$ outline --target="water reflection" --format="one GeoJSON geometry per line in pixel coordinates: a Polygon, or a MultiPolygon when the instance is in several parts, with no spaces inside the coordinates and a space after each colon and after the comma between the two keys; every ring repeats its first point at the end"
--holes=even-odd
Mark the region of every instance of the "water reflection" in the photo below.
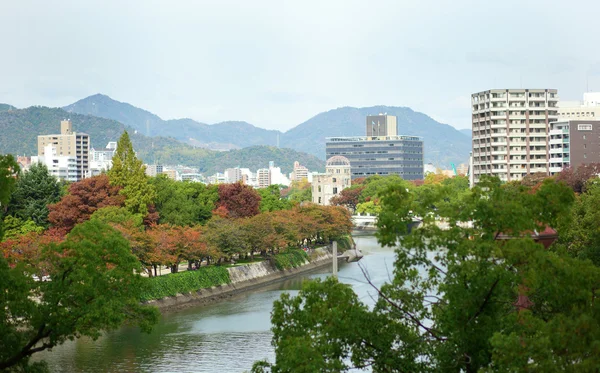
{"type": "MultiPolygon", "coordinates": [[[[51,352],[40,354],[37,359],[42,358],[48,362],[53,372],[247,372],[255,361],[261,359],[274,360],[274,353],[271,345],[270,316],[273,302],[284,292],[295,294],[300,288],[303,280],[307,278],[324,277],[330,274],[330,269],[318,272],[280,282],[217,304],[201,307],[190,308],[163,316],[151,334],[142,334],[137,328],[125,327],[104,335],[96,341],[83,338],[57,347],[51,352]]],[[[391,249],[379,247],[374,237],[362,236],[356,238],[357,245],[366,255],[361,261],[375,284],[381,285],[392,277],[394,253],[391,249]]],[[[351,284],[363,302],[373,304],[376,293],[365,281],[362,272],[356,263],[340,265],[339,280],[351,284]]]]}

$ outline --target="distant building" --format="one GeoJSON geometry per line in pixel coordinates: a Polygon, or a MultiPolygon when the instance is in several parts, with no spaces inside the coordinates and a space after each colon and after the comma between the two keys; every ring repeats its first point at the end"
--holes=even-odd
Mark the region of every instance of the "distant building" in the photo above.
{"type": "Polygon", "coordinates": [[[526,175],[536,173],[549,173],[548,164],[548,134],[550,123],[556,121],[558,116],[558,94],[556,89],[495,89],[472,94],[471,98],[472,110],[472,160],[473,182],[477,183],[482,175],[490,175],[499,177],[503,181],[521,180],[526,175]]]}
{"type": "Polygon", "coordinates": [[[42,152],[43,155],[33,156],[31,158],[31,163],[40,163],[46,165],[50,174],[58,179],[73,182],[79,181],[79,172],[80,168],[75,155],[59,155],[57,151],[56,145],[52,143],[47,143],[42,152]]]}
{"type": "Polygon", "coordinates": [[[397,136],[397,117],[385,114],[380,114],[378,115],[371,115],[367,116],[366,121],[366,131],[367,137],[377,137],[381,136],[385,137],[390,136],[397,136]]]}
{"type": "Polygon", "coordinates": [[[263,188],[267,187],[271,185],[270,180],[270,176],[269,169],[262,168],[264,169],[258,169],[256,174],[257,182],[257,187],[259,188],[263,188]]]}
{"type": "MultiPolygon", "coordinates": [[[[61,134],[43,135],[38,136],[38,157],[45,157],[47,149],[51,152],[48,156],[58,163],[59,157],[75,158],[76,170],[75,181],[81,180],[88,174],[89,166],[90,142],[89,134],[73,132],[71,120],[63,120],[61,123],[61,134]],[[51,144],[53,147],[46,147],[51,144]]],[[[62,165],[70,164],[70,160],[66,163],[65,159],[61,159],[62,165]]]]}
{"type": "Polygon", "coordinates": [[[163,174],[167,176],[167,177],[173,180],[178,180],[178,173],[177,171],[173,169],[169,170],[164,170],[164,168],[161,174],[163,174]]]}
{"type": "Polygon", "coordinates": [[[559,172],[564,168],[569,167],[577,167],[583,164],[596,163],[600,163],[600,120],[574,120],[558,121],[550,124],[549,141],[549,166],[550,174],[553,175],[559,172]]]}
{"type": "Polygon", "coordinates": [[[424,165],[424,175],[426,175],[430,173],[434,173],[435,174],[437,170],[437,167],[434,166],[433,163],[428,163],[424,165]]]}
{"type": "Polygon", "coordinates": [[[571,120],[584,120],[582,119],[600,120],[600,92],[586,92],[583,96],[583,101],[558,101],[558,121],[571,120]]]}
{"type": "Polygon", "coordinates": [[[243,177],[242,170],[238,167],[234,168],[229,168],[225,170],[225,176],[228,184],[229,183],[235,183],[241,181],[243,181],[243,177]]]}
{"type": "Polygon", "coordinates": [[[308,181],[309,174],[308,169],[304,166],[300,165],[298,161],[294,161],[293,171],[290,175],[290,181],[302,181],[303,179],[307,179],[308,181]]]}
{"type": "Polygon", "coordinates": [[[103,172],[108,171],[112,166],[112,159],[116,150],[117,146],[117,142],[109,142],[105,148],[99,149],[91,148],[90,153],[89,170],[85,177],[91,177],[99,175],[103,172]]]}
{"type": "Polygon", "coordinates": [[[219,184],[226,183],[226,179],[225,174],[221,173],[217,173],[213,175],[208,177],[208,184],[219,184]]]}
{"type": "Polygon", "coordinates": [[[269,185],[280,185],[289,186],[290,184],[290,180],[281,172],[281,168],[273,166],[269,168],[269,185]]]}
{"type": "Polygon", "coordinates": [[[346,157],[340,156],[335,156],[328,159],[326,163],[326,172],[321,174],[313,174],[312,193],[313,203],[321,205],[329,205],[331,198],[339,194],[344,189],[351,186],[351,163],[346,157]]]}
{"type": "Polygon", "coordinates": [[[199,173],[182,173],[184,174],[180,174],[181,181],[200,182],[202,182],[204,179],[203,175],[199,173]]]}
{"type": "Polygon", "coordinates": [[[163,173],[163,166],[161,165],[154,164],[152,165],[146,165],[146,175],[150,176],[151,177],[155,177],[158,175],[163,173]]]}

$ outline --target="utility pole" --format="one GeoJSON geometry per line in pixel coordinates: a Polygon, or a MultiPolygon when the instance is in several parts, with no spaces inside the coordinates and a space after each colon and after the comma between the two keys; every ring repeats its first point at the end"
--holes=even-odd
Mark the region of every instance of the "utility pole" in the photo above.
{"type": "Polygon", "coordinates": [[[338,269],[337,250],[337,241],[333,241],[332,245],[333,251],[333,277],[337,278],[338,269]]]}

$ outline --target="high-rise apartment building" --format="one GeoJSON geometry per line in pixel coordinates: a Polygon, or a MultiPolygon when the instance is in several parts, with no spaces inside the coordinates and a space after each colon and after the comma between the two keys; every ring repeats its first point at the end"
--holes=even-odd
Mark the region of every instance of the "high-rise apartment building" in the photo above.
{"type": "Polygon", "coordinates": [[[477,183],[482,175],[490,175],[497,176],[504,181],[519,180],[528,174],[539,173],[549,173],[549,150],[548,135],[551,122],[556,121],[558,116],[558,94],[556,89],[495,89],[472,94],[472,149],[473,181],[477,183]]]}
{"type": "Polygon", "coordinates": [[[600,163],[600,120],[565,120],[551,123],[549,135],[549,170],[551,175],[558,173],[564,168],[569,167],[577,167],[583,164],[596,163],[600,163]]]}
{"type": "Polygon", "coordinates": [[[88,134],[73,132],[71,120],[63,120],[61,123],[61,134],[43,135],[38,136],[38,156],[45,156],[46,149],[50,149],[54,149],[54,153],[49,156],[56,157],[64,156],[71,157],[75,157],[76,167],[76,180],[79,181],[85,177],[89,170],[90,139],[88,134]],[[54,145],[48,148],[47,145],[54,145]]]}
{"type": "Polygon", "coordinates": [[[308,179],[308,169],[304,166],[300,165],[299,161],[295,161],[293,167],[293,171],[290,176],[290,180],[293,181],[301,181],[305,179],[309,180],[308,179]]]}
{"type": "Polygon", "coordinates": [[[378,115],[371,115],[367,116],[366,121],[366,132],[368,137],[379,136],[397,136],[397,120],[396,116],[386,115],[388,114],[380,114],[378,115]]]}

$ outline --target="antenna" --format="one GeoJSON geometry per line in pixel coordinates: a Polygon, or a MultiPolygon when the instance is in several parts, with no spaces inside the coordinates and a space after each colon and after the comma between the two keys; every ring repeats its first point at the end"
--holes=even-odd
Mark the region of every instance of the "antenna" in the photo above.
{"type": "Polygon", "coordinates": [[[276,139],[277,148],[281,147],[280,146],[280,140],[279,133],[277,133],[277,141],[276,139]]]}

